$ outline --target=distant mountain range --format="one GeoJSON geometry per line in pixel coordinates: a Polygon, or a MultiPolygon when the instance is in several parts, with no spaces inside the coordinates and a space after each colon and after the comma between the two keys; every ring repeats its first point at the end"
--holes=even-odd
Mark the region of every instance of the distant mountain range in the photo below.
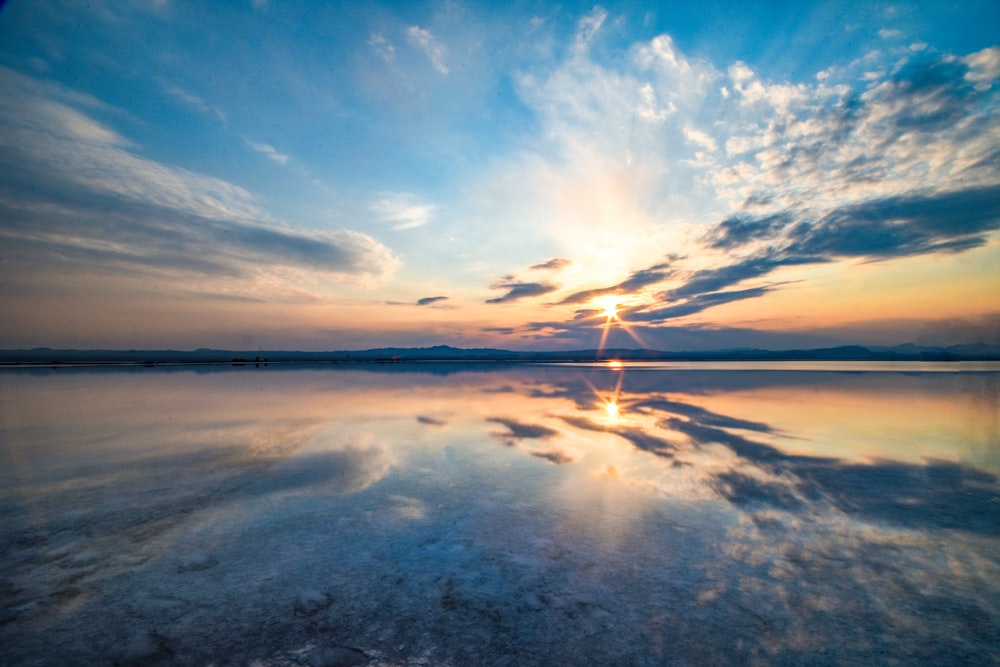
{"type": "Polygon", "coordinates": [[[585,362],[614,360],[633,361],[971,361],[1000,360],[1000,346],[979,344],[944,347],[930,347],[908,344],[892,347],[865,347],[856,345],[813,349],[786,350],[734,349],[677,352],[642,349],[621,349],[558,351],[515,351],[489,348],[463,349],[444,345],[422,348],[380,348],[357,351],[240,351],[203,348],[191,351],[163,350],[83,350],[36,348],[28,350],[0,350],[0,363],[20,365],[134,364],[143,365],[176,364],[317,363],[378,362],[384,363],[485,361],[506,362],[585,362]]]}

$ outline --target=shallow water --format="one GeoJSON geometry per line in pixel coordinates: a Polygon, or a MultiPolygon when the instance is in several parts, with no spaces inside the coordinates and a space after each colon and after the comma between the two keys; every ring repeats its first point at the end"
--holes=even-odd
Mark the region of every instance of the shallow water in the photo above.
{"type": "Polygon", "coordinates": [[[3,664],[427,665],[1000,663],[1000,444],[998,372],[852,365],[849,371],[802,368],[527,366],[441,364],[297,368],[0,370],[0,642],[3,664]]]}

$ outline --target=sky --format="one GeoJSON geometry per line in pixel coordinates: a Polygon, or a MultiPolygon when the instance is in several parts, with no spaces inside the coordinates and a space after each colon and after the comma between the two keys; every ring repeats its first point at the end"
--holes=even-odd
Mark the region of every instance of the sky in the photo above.
{"type": "Polygon", "coordinates": [[[779,349],[848,344],[1000,344],[1000,7],[994,2],[760,2],[482,3],[476,2],[352,3],[264,0],[203,3],[178,0],[8,1],[0,17],[0,348],[255,349],[331,350],[440,345],[513,349],[587,349],[602,346],[680,350],[749,347],[779,349]]]}

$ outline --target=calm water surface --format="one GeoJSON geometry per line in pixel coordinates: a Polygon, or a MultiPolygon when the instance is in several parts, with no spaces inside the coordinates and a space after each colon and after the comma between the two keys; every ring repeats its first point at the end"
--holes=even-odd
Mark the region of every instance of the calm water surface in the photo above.
{"type": "Polygon", "coordinates": [[[887,366],[745,368],[696,366],[468,366],[447,364],[305,368],[0,370],[0,663],[7,664],[378,665],[987,664],[1000,662],[1000,435],[997,370],[887,366]]]}

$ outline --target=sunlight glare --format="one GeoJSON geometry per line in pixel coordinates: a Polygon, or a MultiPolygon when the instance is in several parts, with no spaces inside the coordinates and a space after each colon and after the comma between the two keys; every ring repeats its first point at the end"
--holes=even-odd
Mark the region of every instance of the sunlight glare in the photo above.
{"type": "Polygon", "coordinates": [[[607,296],[597,297],[592,300],[598,307],[602,309],[602,315],[608,319],[616,319],[617,317],[619,302],[619,297],[612,295],[607,296]]]}

